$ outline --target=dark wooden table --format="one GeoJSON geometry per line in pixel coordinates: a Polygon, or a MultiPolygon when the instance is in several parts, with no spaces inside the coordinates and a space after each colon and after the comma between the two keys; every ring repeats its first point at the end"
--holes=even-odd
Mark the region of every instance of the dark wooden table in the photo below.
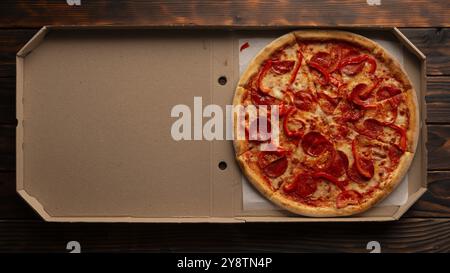
{"type": "MultiPolygon", "coordinates": [[[[106,251],[166,251],[224,251],[367,252],[366,243],[373,240],[381,242],[381,252],[450,252],[450,27],[450,1],[405,0],[397,1],[380,0],[302,1],[287,0],[274,3],[267,1],[235,1],[173,1],[169,3],[124,0],[106,1],[80,0],[81,5],[68,5],[66,1],[9,0],[0,2],[0,251],[15,252],[27,251],[66,252],[66,242],[73,240],[80,241],[83,252],[106,251]],[[246,27],[366,25],[397,26],[427,57],[428,90],[426,99],[428,111],[428,176],[429,190],[399,221],[380,223],[275,223],[265,224],[97,224],[45,223],[15,192],[15,53],[44,25],[114,25],[190,26],[221,26],[246,27]]],[[[67,0],[74,3],[79,1],[67,0]]]]}

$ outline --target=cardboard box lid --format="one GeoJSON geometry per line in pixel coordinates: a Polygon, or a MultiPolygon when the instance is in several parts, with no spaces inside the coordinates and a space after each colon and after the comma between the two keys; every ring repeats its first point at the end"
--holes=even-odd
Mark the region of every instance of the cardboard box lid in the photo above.
{"type": "MultiPolygon", "coordinates": [[[[226,105],[231,103],[238,74],[237,70],[236,33],[225,30],[158,30],[119,28],[43,28],[18,54],[17,61],[17,190],[46,220],[57,221],[217,222],[270,221],[375,221],[396,219],[424,192],[422,157],[414,160],[419,177],[411,187],[410,201],[402,208],[396,207],[373,210],[359,217],[339,218],[318,218],[295,217],[286,213],[274,215],[242,213],[240,170],[235,162],[231,141],[175,141],[171,135],[171,127],[176,118],[170,117],[173,106],[183,104],[190,107],[193,121],[208,120],[195,115],[193,103],[195,96],[201,97],[203,106],[210,104],[226,105]],[[225,75],[229,81],[224,85],[219,84],[217,79],[225,75]],[[224,171],[217,167],[222,160],[228,164],[224,171]]],[[[415,58],[408,58],[412,61],[408,69],[420,76],[422,63],[415,58]]],[[[423,84],[420,77],[416,84],[423,84]]]]}

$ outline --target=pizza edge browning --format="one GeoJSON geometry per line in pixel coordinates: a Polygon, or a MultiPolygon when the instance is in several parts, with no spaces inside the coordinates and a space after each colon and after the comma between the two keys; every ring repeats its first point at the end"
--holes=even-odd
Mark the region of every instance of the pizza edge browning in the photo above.
{"type": "MultiPolygon", "coordinates": [[[[248,179],[263,195],[274,203],[292,212],[307,216],[322,217],[347,216],[363,212],[372,207],[391,193],[402,180],[404,176],[407,172],[413,159],[418,142],[419,136],[419,121],[418,102],[416,94],[407,75],[396,60],[392,58],[386,50],[376,43],[360,35],[343,31],[312,30],[298,31],[291,32],[275,40],[260,51],[250,63],[247,69],[240,78],[233,101],[233,105],[240,105],[247,91],[245,87],[249,80],[257,74],[261,66],[273,53],[287,45],[295,43],[302,40],[310,40],[319,42],[334,41],[338,41],[347,42],[358,46],[366,50],[374,57],[385,65],[396,80],[398,80],[403,86],[406,99],[405,103],[409,109],[410,115],[407,133],[407,150],[401,157],[400,161],[395,170],[391,172],[389,178],[383,183],[383,187],[373,192],[370,198],[364,200],[364,202],[357,205],[350,205],[343,208],[327,207],[318,207],[312,206],[299,202],[288,197],[278,190],[273,190],[261,174],[249,167],[240,155],[249,150],[248,142],[235,140],[234,145],[237,160],[243,172],[248,179]]],[[[234,130],[236,133],[236,121],[234,124],[234,130]]]]}
{"type": "Polygon", "coordinates": [[[242,156],[237,156],[237,160],[242,171],[247,178],[257,190],[267,198],[268,198],[270,201],[272,196],[275,192],[269,184],[260,173],[261,172],[257,172],[250,167],[248,165],[244,158],[240,157],[242,156]]]}
{"type": "Polygon", "coordinates": [[[365,202],[355,205],[350,205],[343,208],[325,207],[315,207],[304,204],[288,198],[279,191],[276,191],[271,194],[264,193],[265,196],[269,198],[269,200],[291,212],[307,216],[320,217],[326,217],[347,216],[352,215],[366,211],[385,198],[391,193],[402,180],[404,176],[408,171],[410,164],[414,157],[414,153],[406,152],[402,157],[397,169],[391,173],[391,177],[383,188],[383,190],[376,190],[372,195],[370,199],[366,199],[365,202]]]}

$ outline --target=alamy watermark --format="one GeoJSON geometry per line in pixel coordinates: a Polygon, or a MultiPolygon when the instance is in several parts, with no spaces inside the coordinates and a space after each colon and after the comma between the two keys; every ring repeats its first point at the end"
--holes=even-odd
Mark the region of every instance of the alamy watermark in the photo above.
{"type": "Polygon", "coordinates": [[[252,105],[235,105],[226,105],[225,112],[221,106],[213,104],[203,107],[202,97],[194,97],[193,112],[188,105],[181,104],[175,105],[171,110],[171,117],[176,118],[171,127],[171,135],[173,139],[177,141],[186,140],[248,140],[261,142],[261,150],[270,151],[276,150],[279,145],[279,105],[262,105],[258,106],[252,105]],[[208,119],[204,124],[204,119],[208,119]]]}

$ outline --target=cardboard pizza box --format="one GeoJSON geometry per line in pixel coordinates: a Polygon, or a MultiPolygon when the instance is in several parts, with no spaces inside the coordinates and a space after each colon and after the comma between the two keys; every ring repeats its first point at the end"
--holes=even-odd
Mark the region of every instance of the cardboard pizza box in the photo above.
{"type": "Polygon", "coordinates": [[[239,74],[239,42],[244,37],[277,37],[293,29],[246,30],[238,29],[187,29],[131,27],[97,27],[53,26],[43,28],[17,53],[17,191],[46,221],[97,222],[303,222],[382,221],[397,220],[425,192],[427,187],[426,118],[425,99],[426,89],[425,56],[395,28],[345,28],[371,38],[381,36],[386,43],[399,44],[401,49],[393,55],[403,60],[403,66],[413,83],[419,100],[421,119],[419,142],[414,160],[408,174],[407,197],[404,204],[375,207],[360,215],[337,218],[316,218],[297,216],[282,210],[244,210],[242,174],[235,160],[232,140],[207,140],[203,131],[210,117],[202,117],[209,105],[216,105],[223,110],[223,138],[227,138],[226,125],[226,106],[231,104],[239,74]],[[172,132],[173,125],[179,118],[179,111],[187,109],[191,112],[184,112],[192,126],[190,134],[192,140],[180,140],[172,132]]]}

